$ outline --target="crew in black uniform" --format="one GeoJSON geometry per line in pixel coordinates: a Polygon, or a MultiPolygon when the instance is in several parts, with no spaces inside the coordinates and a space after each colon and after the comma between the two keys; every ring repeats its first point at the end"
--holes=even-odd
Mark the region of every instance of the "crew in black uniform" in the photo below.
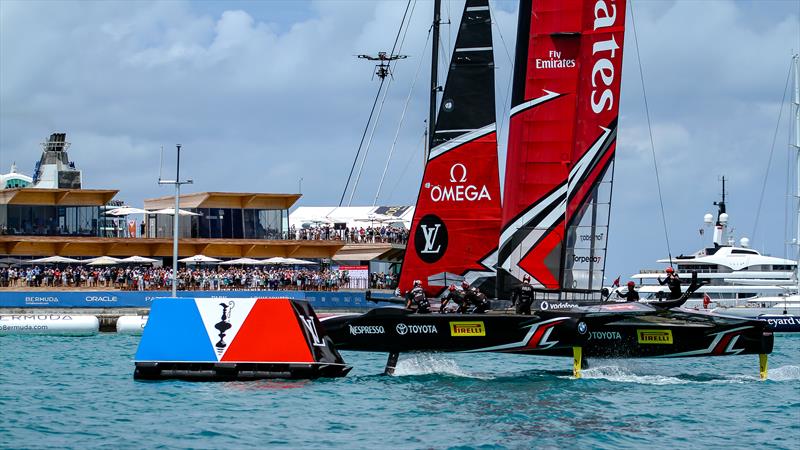
{"type": "Polygon", "coordinates": [[[628,288],[627,292],[622,293],[619,291],[616,292],[618,297],[626,299],[627,302],[637,302],[640,298],[638,293],[635,289],[635,284],[632,280],[627,283],[627,288],[628,288]]]}
{"type": "Polygon", "coordinates": [[[530,283],[530,277],[524,274],[522,284],[516,288],[512,294],[512,305],[515,306],[515,310],[516,314],[520,314],[531,315],[531,307],[533,300],[533,288],[530,283]]]}
{"type": "Polygon", "coordinates": [[[412,309],[411,306],[416,305],[416,312],[420,314],[425,314],[430,313],[430,304],[426,297],[422,284],[420,280],[414,280],[414,286],[411,291],[407,294],[406,309],[412,309]]]}
{"type": "Polygon", "coordinates": [[[464,293],[456,288],[455,284],[451,284],[448,289],[448,291],[442,299],[439,313],[446,313],[446,307],[452,300],[458,307],[456,313],[465,313],[467,304],[464,299],[464,293]]]}
{"type": "Polygon", "coordinates": [[[478,314],[486,312],[490,309],[490,303],[484,294],[474,287],[470,287],[468,283],[465,281],[461,284],[464,291],[465,303],[472,305],[473,309],[470,312],[478,314]]]}
{"type": "Polygon", "coordinates": [[[667,285],[670,291],[669,298],[671,300],[679,299],[682,295],[681,284],[681,280],[677,274],[671,266],[666,269],[666,279],[662,280],[659,276],[658,281],[660,285],[667,285]]]}

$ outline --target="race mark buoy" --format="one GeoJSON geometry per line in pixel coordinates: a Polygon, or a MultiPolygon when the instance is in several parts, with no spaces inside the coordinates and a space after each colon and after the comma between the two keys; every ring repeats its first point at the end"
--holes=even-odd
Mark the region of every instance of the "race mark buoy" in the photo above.
{"type": "Polygon", "coordinates": [[[78,336],[93,335],[99,332],[99,319],[93,315],[48,314],[1,314],[0,319],[0,335],[23,334],[74,335],[78,336]]]}
{"type": "Polygon", "coordinates": [[[116,329],[117,333],[132,334],[142,334],[144,328],[148,320],[148,316],[142,315],[138,315],[136,316],[120,316],[116,322],[116,329]]]}
{"type": "Polygon", "coordinates": [[[206,381],[250,380],[268,378],[300,378],[337,377],[346,375],[352,367],[346,365],[308,302],[283,298],[159,298],[154,301],[136,353],[134,378],[140,380],[176,379],[206,381]]]}

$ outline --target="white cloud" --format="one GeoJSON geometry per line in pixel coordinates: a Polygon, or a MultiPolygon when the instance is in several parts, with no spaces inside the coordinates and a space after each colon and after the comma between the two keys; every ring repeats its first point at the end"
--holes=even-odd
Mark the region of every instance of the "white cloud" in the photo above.
{"type": "MultiPolygon", "coordinates": [[[[65,131],[73,144],[71,156],[84,171],[87,187],[122,189],[119,197],[140,205],[142,199],[169,193],[155,184],[162,144],[170,167],[176,142],[184,144],[184,174],[195,179],[194,190],[296,191],[299,177],[303,177],[304,205],[338,203],[377,86],[370,64],[353,55],[390,49],[405,2],[314,2],[295,14],[282,11],[293,3],[236,3],[236,9],[226,10],[226,2],[64,2],[3,0],[0,4],[0,164],[4,167],[16,160],[21,170],[30,171],[44,137],[54,131],[65,131]]],[[[699,2],[636,2],[636,17],[673,250],[688,251],[698,246],[695,227],[718,193],[717,175],[725,174],[731,178],[731,212],[740,229],[750,228],[777,114],[791,48],[800,48],[797,11],[785,2],[757,2],[752,5],[721,1],[699,2]]],[[[665,253],[630,19],[626,41],[619,143],[609,260],[609,274],[635,271],[665,253]]],[[[356,199],[359,203],[371,202],[417,63],[429,57],[423,49],[431,15],[429,2],[418,2],[403,52],[410,57],[395,67],[395,78],[356,199]]],[[[427,69],[422,70],[384,189],[395,202],[410,203],[416,197],[420,168],[420,137],[427,114],[427,69]]],[[[514,57],[516,2],[494,2],[498,112],[507,111],[510,66],[500,35],[514,57]]],[[[762,227],[772,230],[764,236],[767,248],[777,254],[782,249],[780,223],[783,186],[776,174],[769,186],[762,227]]],[[[462,6],[457,1],[450,5],[451,27],[443,27],[444,34],[454,35],[462,6]]]]}

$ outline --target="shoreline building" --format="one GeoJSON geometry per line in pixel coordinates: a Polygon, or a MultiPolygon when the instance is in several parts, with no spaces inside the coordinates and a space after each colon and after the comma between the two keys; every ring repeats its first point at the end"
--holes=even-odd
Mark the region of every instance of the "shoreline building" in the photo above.
{"type": "MultiPolygon", "coordinates": [[[[119,191],[112,189],[82,189],[82,172],[69,159],[66,133],[52,133],[43,145],[43,151],[31,177],[18,173],[14,164],[9,174],[0,175],[0,256],[23,258],[48,256],[85,257],[111,256],[115,257],[140,256],[161,258],[166,265],[172,261],[172,232],[174,195],[144,200],[145,216],[114,216],[108,213],[124,203],[114,199],[119,191]]],[[[375,242],[348,243],[345,239],[302,239],[290,230],[305,226],[304,213],[314,216],[321,212],[313,208],[299,207],[300,217],[290,217],[290,211],[301,197],[299,194],[213,192],[199,192],[180,195],[179,257],[201,254],[217,258],[259,258],[280,257],[311,258],[332,262],[364,265],[377,261],[400,262],[406,245],[375,242]]],[[[359,225],[395,222],[399,225],[407,221],[412,207],[372,207],[366,212],[356,208],[341,211],[343,217],[330,217],[337,223],[347,216],[358,219],[359,225]]]]}
{"type": "MultiPolygon", "coordinates": [[[[171,214],[155,215],[155,221],[147,220],[156,227],[163,226],[162,231],[151,237],[151,228],[146,231],[145,237],[106,237],[102,234],[107,227],[106,206],[119,191],[114,190],[17,188],[0,191],[0,254],[7,256],[49,256],[86,257],[109,256],[117,257],[138,256],[163,258],[165,263],[171,262],[172,252],[171,225],[171,214]]],[[[253,227],[255,237],[222,234],[220,227],[199,227],[203,223],[233,224],[216,211],[207,216],[205,211],[195,216],[181,216],[181,221],[187,225],[179,240],[179,257],[185,257],[199,254],[219,258],[265,258],[274,256],[331,259],[345,244],[340,241],[316,241],[270,238],[267,234],[256,231],[266,229],[253,227]],[[210,232],[192,235],[192,229],[210,232]]],[[[205,205],[217,198],[224,198],[225,202],[238,201],[240,208],[225,208],[241,212],[253,209],[260,212],[257,216],[288,217],[288,209],[300,196],[296,194],[271,194],[199,193],[181,196],[182,204],[189,205],[192,199],[207,198],[205,205]],[[249,198],[252,206],[262,207],[261,199],[273,202],[273,209],[241,208],[242,202],[247,203],[249,198]],[[268,214],[261,214],[262,210],[273,211],[268,214]]],[[[174,197],[155,199],[149,203],[162,201],[173,203],[174,197]]],[[[239,215],[241,219],[252,216],[248,213],[239,215]]],[[[247,229],[242,219],[242,232],[247,229]]],[[[197,206],[196,210],[212,209],[197,206]]],[[[272,221],[282,227],[286,224],[272,221]]],[[[237,213],[227,213],[233,217],[237,213]]]]}

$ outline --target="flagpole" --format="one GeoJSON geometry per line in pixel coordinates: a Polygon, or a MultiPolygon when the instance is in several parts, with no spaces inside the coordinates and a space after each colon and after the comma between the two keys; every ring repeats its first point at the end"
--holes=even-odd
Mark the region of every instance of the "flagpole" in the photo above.
{"type": "Polygon", "coordinates": [[[180,186],[183,184],[192,184],[193,180],[189,179],[184,181],[180,181],[180,158],[181,144],[176,144],[177,151],[176,174],[175,180],[163,180],[159,178],[159,184],[175,184],[175,201],[173,215],[173,250],[172,287],[171,292],[173,298],[177,297],[177,279],[178,257],[179,226],[180,186]]]}

